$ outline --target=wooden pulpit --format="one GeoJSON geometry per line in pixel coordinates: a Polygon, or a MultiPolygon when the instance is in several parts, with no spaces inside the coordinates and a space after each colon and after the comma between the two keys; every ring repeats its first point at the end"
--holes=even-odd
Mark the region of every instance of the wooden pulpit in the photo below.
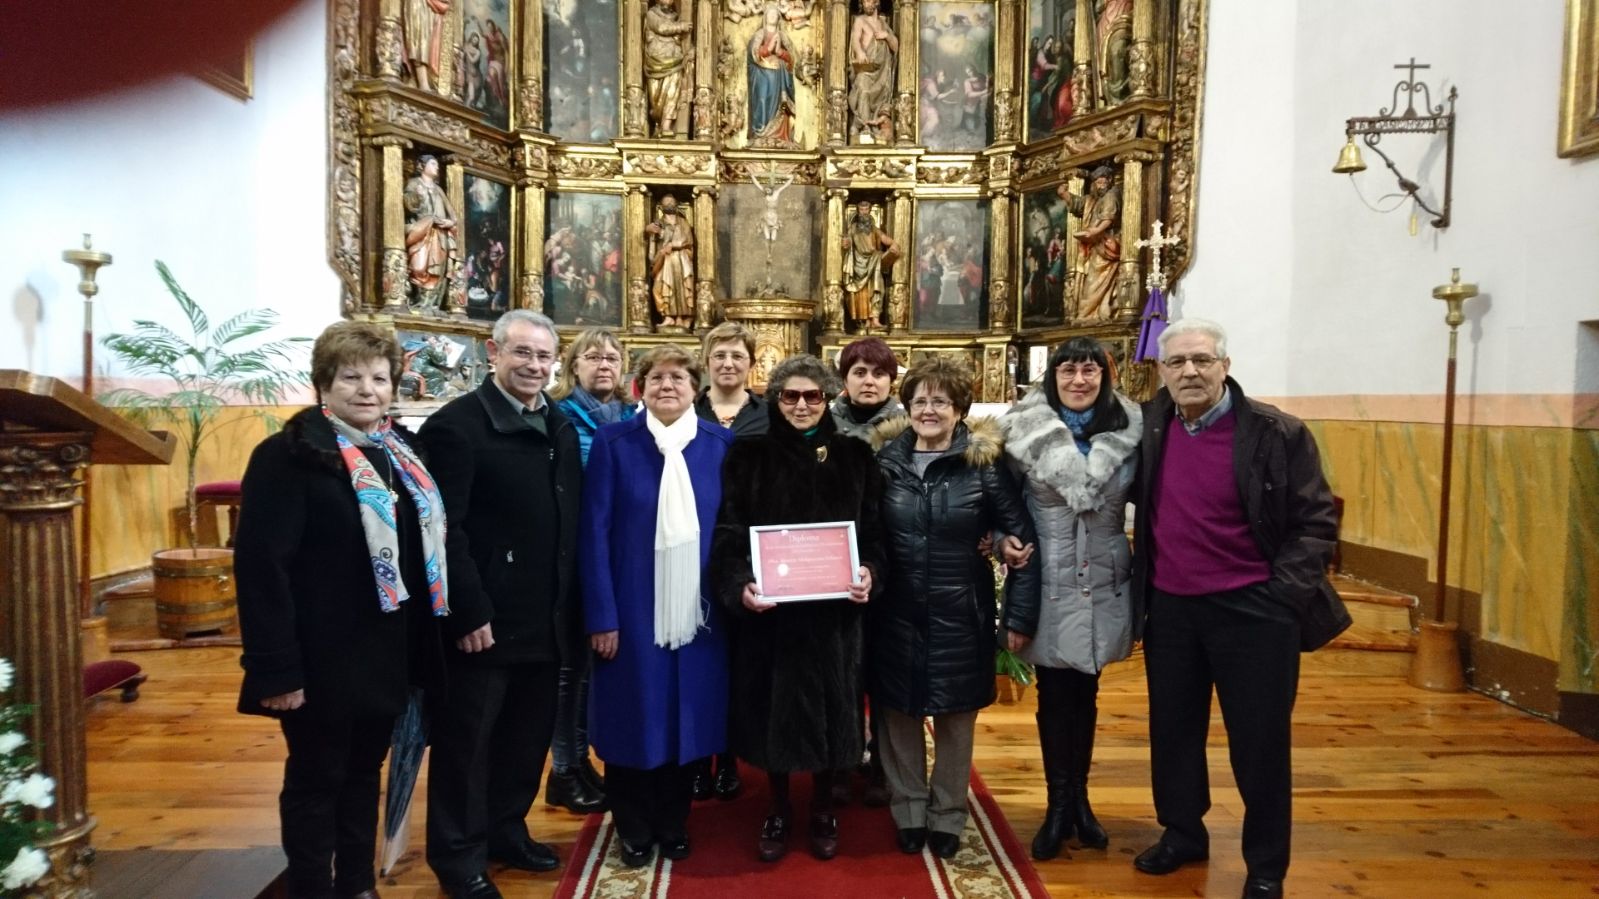
{"type": "Polygon", "coordinates": [[[90,464],[167,464],[177,443],[170,435],[142,430],[81,392],[56,379],[16,370],[0,370],[0,528],[5,536],[0,565],[0,657],[12,659],[17,673],[10,700],[35,706],[24,732],[44,774],[56,780],[55,803],[40,814],[56,828],[39,846],[51,857],[51,871],[31,890],[47,897],[74,897],[88,894],[92,853],[88,837],[95,824],[86,807],[86,770],[76,537],[72,511],[82,502],[80,473],[90,464]]]}

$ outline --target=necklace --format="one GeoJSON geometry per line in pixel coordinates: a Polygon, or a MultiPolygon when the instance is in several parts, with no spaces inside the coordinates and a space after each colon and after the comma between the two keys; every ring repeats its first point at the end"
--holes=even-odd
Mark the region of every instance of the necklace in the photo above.
{"type": "Polygon", "coordinates": [[[393,488],[393,481],[395,477],[395,470],[392,460],[388,457],[387,452],[380,448],[380,456],[383,460],[385,464],[386,477],[383,479],[389,495],[391,504],[397,504],[399,498],[398,494],[393,488]]]}

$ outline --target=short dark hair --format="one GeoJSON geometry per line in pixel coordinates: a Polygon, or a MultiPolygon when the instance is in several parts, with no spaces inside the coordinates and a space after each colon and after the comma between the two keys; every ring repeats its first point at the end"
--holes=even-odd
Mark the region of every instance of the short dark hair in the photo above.
{"type": "Polygon", "coordinates": [[[1103,370],[1099,394],[1092,405],[1093,416],[1085,431],[1084,437],[1103,432],[1123,430],[1130,422],[1115,390],[1115,366],[1102,344],[1090,337],[1074,337],[1064,342],[1053,351],[1041,380],[1041,387],[1050,406],[1058,413],[1063,407],[1056,383],[1055,369],[1061,364],[1067,362],[1079,363],[1092,362],[1103,370]]]}
{"type": "Polygon", "coordinates": [[[660,365],[676,365],[684,369],[694,381],[694,390],[697,392],[702,381],[702,372],[699,364],[693,354],[680,345],[670,343],[656,346],[643,353],[639,359],[634,377],[635,390],[641,397],[644,382],[652,369],[660,365]]]}
{"type": "Polygon", "coordinates": [[[801,377],[811,380],[817,384],[829,398],[837,395],[841,386],[837,377],[819,358],[809,354],[801,354],[787,358],[774,367],[769,375],[766,398],[775,408],[778,403],[778,398],[786,383],[792,378],[801,377]]]}
{"type": "Polygon", "coordinates": [[[925,384],[929,390],[942,389],[953,403],[960,418],[964,418],[972,405],[973,377],[968,366],[946,355],[933,355],[913,363],[907,371],[900,388],[900,401],[908,410],[912,399],[919,387],[925,384]]]}
{"type": "Polygon", "coordinates": [[[328,326],[314,341],[311,357],[311,379],[319,403],[323,390],[331,388],[340,368],[344,366],[368,362],[375,359],[386,359],[389,363],[391,382],[397,390],[403,364],[403,353],[392,332],[381,326],[368,322],[340,321],[328,326]]]}
{"type": "Polygon", "coordinates": [[[898,361],[889,345],[879,337],[866,337],[854,341],[844,346],[838,358],[838,370],[840,375],[846,375],[857,362],[863,362],[872,367],[889,372],[891,380],[898,377],[899,369],[898,361]]]}

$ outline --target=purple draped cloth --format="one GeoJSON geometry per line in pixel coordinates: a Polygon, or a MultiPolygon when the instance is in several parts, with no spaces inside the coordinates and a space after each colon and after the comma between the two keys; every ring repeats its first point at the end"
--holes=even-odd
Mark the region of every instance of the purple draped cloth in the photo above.
{"type": "Polygon", "coordinates": [[[1167,307],[1163,291],[1158,287],[1151,290],[1148,299],[1141,315],[1141,324],[1134,359],[1139,362],[1157,360],[1159,355],[1158,339],[1166,327],[1167,307]]]}

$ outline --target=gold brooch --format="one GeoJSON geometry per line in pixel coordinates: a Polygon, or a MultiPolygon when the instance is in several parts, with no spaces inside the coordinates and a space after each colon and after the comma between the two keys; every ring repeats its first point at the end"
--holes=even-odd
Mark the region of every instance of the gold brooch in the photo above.
{"type": "Polygon", "coordinates": [[[828,447],[824,445],[816,448],[816,457],[818,462],[822,463],[826,461],[828,457],[828,447]]]}

